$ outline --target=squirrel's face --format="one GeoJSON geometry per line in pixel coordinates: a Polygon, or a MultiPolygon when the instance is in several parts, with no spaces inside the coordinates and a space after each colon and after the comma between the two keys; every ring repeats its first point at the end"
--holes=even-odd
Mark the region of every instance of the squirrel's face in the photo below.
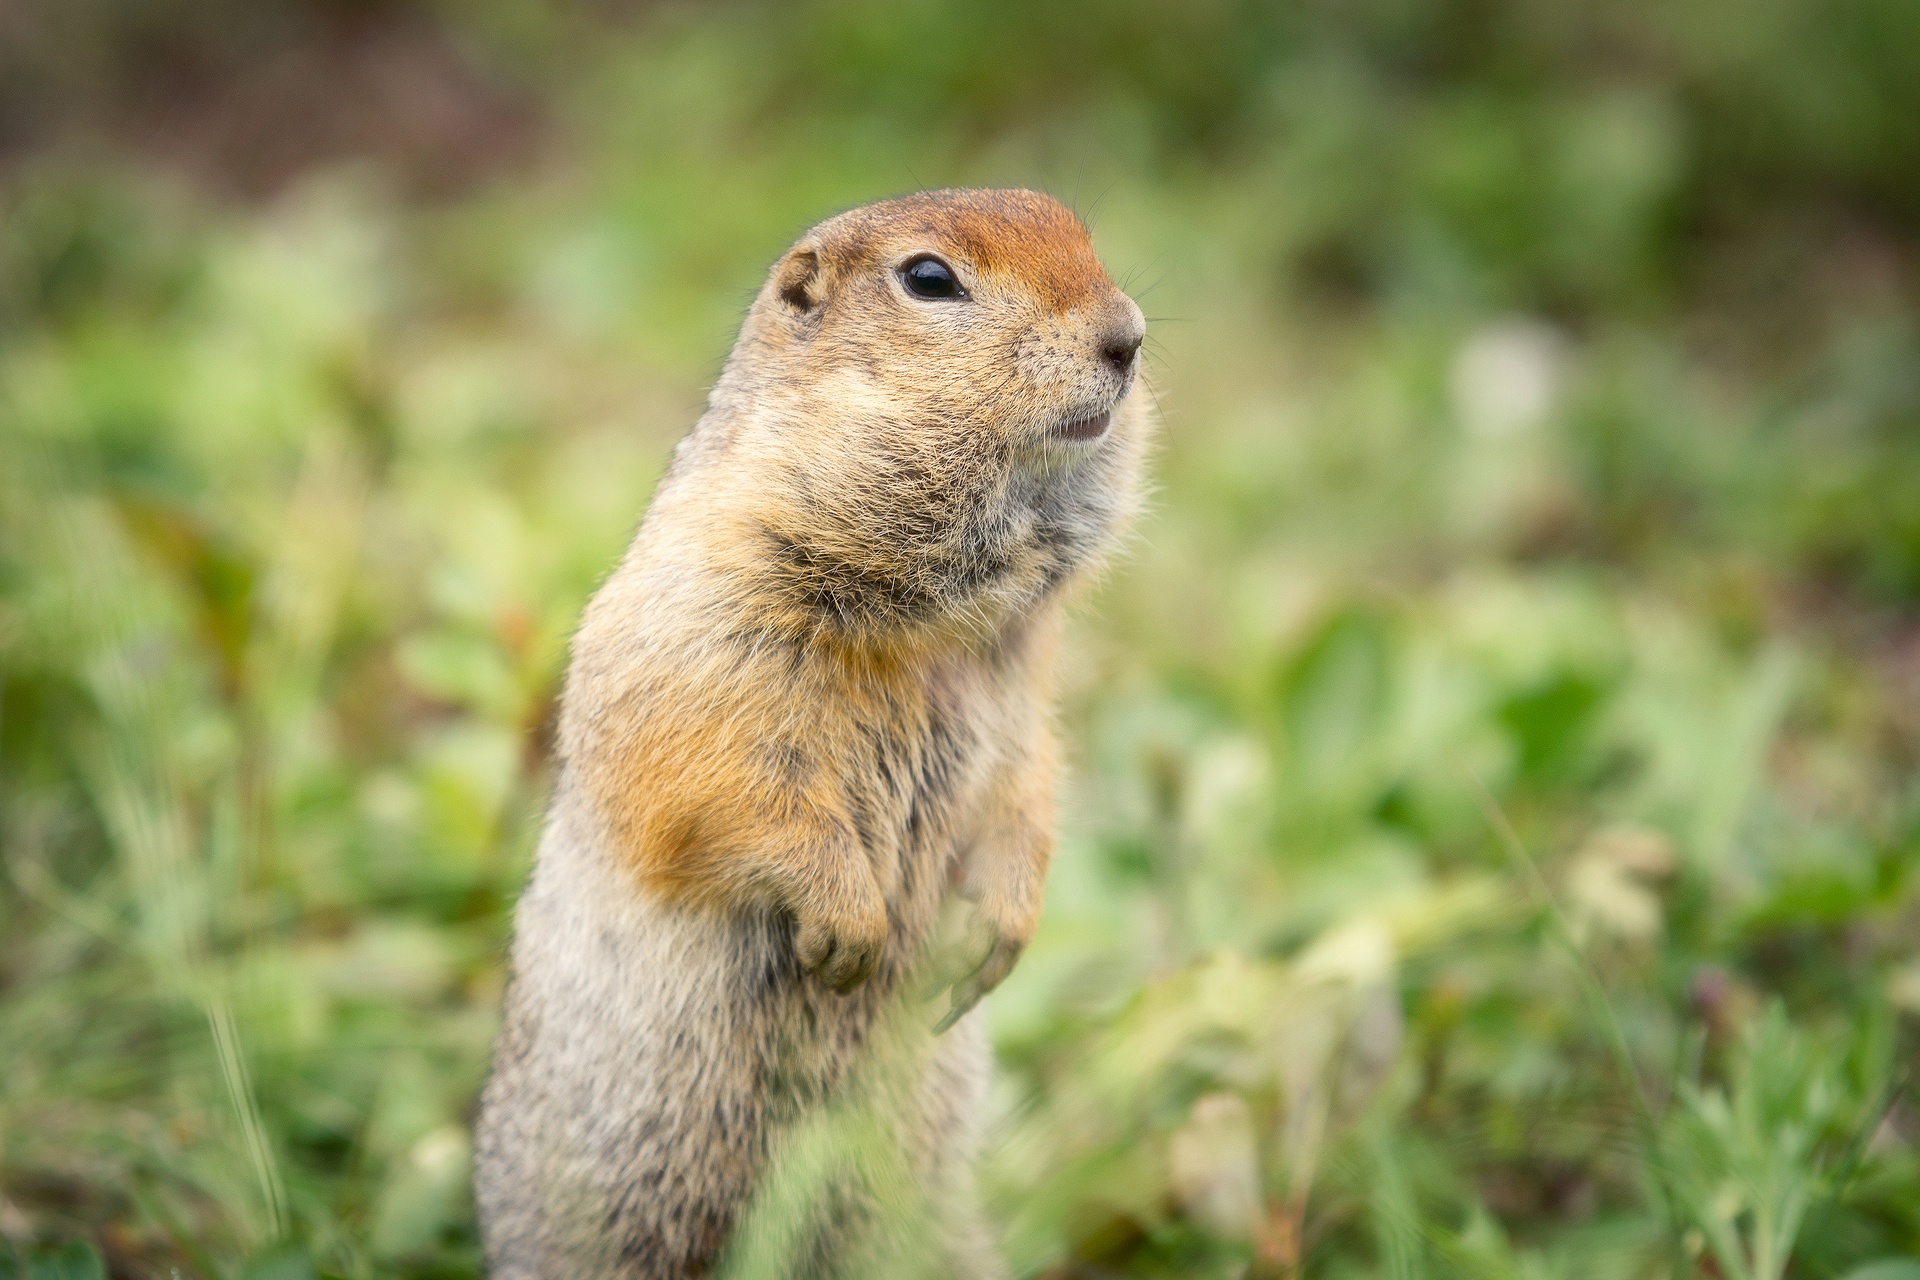
{"type": "Polygon", "coordinates": [[[820,225],[781,259],[757,308],[765,341],[780,350],[784,374],[866,417],[872,412],[888,446],[947,452],[964,443],[1031,459],[1067,460],[1100,444],[1112,431],[1112,413],[1134,387],[1145,322],[1137,305],[1114,285],[1095,256],[1087,230],[1072,213],[1048,197],[1024,191],[933,192],[858,209],[820,225]]]}
{"type": "Polygon", "coordinates": [[[1136,388],[1145,319],[1099,264],[1084,224],[1052,198],[1025,191],[930,192],[850,211],[818,226],[783,256],[755,304],[716,402],[728,404],[735,464],[762,485],[767,527],[812,578],[841,576],[857,584],[878,584],[887,615],[991,611],[1042,596],[1102,551],[1132,506],[1147,416],[1136,388]]]}

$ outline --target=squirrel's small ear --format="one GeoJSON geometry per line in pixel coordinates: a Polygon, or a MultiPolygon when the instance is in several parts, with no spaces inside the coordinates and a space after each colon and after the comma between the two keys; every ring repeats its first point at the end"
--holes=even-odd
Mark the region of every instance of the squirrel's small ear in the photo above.
{"type": "Polygon", "coordinates": [[[821,299],[821,274],[818,254],[810,244],[803,244],[790,251],[775,268],[775,291],[782,303],[799,313],[811,312],[818,306],[821,299]]]}

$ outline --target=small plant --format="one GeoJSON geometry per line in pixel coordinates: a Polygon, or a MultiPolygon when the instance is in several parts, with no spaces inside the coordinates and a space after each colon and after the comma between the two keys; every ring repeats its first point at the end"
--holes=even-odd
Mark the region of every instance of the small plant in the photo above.
{"type": "Polygon", "coordinates": [[[1849,1149],[1880,1118],[1854,1076],[1822,1045],[1790,1024],[1782,1004],[1775,1002],[1742,1034],[1723,1084],[1682,1081],[1661,1152],[1688,1230],[1689,1252],[1706,1251],[1727,1280],[1779,1280],[1788,1273],[1797,1238],[1812,1213],[1842,1188],[1849,1149]]]}

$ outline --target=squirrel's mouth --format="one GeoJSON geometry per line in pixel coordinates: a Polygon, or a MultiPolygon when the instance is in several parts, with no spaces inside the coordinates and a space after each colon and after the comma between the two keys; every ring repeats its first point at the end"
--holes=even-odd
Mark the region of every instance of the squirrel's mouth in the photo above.
{"type": "Polygon", "coordinates": [[[1107,431],[1111,421],[1111,411],[1105,411],[1091,417],[1061,424],[1054,429],[1054,434],[1061,438],[1076,441],[1089,441],[1097,439],[1107,431]]]}

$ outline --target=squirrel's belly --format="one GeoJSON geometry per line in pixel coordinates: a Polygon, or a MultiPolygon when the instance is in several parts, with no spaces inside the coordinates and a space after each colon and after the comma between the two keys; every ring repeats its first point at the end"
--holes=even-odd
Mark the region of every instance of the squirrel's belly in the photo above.
{"type": "MultiPolygon", "coordinates": [[[[768,909],[696,906],[657,900],[644,893],[597,839],[580,803],[557,798],[515,926],[514,963],[517,984],[539,988],[537,1005],[549,1016],[571,1010],[587,1025],[571,1029],[569,1044],[599,1026],[630,1055],[681,1057],[706,1053],[734,1058],[746,1043],[804,1028],[780,1026],[797,1012],[802,1023],[844,1020],[877,1003],[899,982],[899,964],[885,964],[872,982],[849,996],[834,995],[803,970],[794,951],[792,921],[768,909]]],[[[930,916],[929,908],[901,913],[930,916]]]]}
{"type": "Polygon", "coordinates": [[[802,967],[795,949],[793,920],[770,910],[695,907],[649,900],[591,837],[591,820],[564,796],[556,798],[534,873],[515,920],[513,1012],[532,1019],[525,1049],[548,1063],[584,1105],[639,1115],[710,1104],[739,1112],[751,1125],[788,1118],[832,1094],[881,1021],[892,1017],[930,1025],[942,1011],[909,989],[909,969],[931,933],[945,888],[943,850],[913,851],[938,866],[902,878],[911,899],[889,904],[893,933],[878,971],[851,994],[834,993],[802,967]]]}
{"type": "MultiPolygon", "coordinates": [[[[966,1108],[957,1105],[952,1079],[985,1079],[985,1045],[977,1027],[963,1024],[935,1042],[925,1032],[938,1013],[906,989],[905,946],[894,947],[872,980],[845,996],[828,990],[798,963],[790,921],[768,912],[719,913],[647,900],[590,839],[586,818],[561,795],[550,813],[535,872],[517,914],[512,988],[481,1121],[477,1176],[491,1250],[521,1247],[566,1260],[571,1275],[622,1274],[621,1257],[710,1259],[738,1221],[762,1175],[809,1116],[852,1090],[893,1097],[902,1113],[885,1119],[912,1163],[965,1148],[966,1108]],[[882,1069],[926,1077],[927,1087],[874,1088],[870,1072],[905,1027],[918,1047],[882,1069]]],[[[925,876],[930,903],[903,903],[900,922],[924,936],[938,907],[939,877],[925,876]]]]}

